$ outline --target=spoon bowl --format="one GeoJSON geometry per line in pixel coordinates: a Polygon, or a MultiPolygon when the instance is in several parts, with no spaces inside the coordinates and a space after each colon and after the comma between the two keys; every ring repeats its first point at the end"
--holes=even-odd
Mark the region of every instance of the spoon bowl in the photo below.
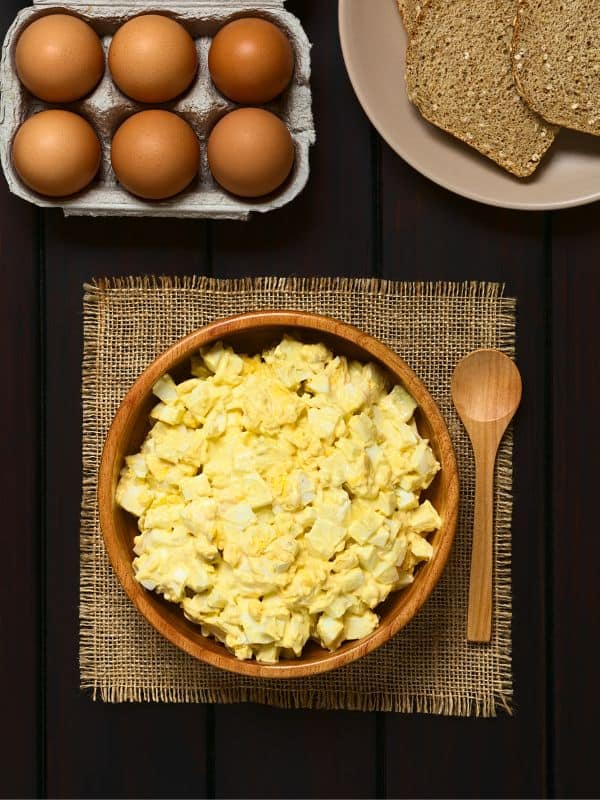
{"type": "Polygon", "coordinates": [[[452,394],[454,403],[461,417],[466,416],[475,422],[489,422],[499,420],[515,412],[521,400],[522,388],[521,376],[514,362],[502,352],[490,349],[474,351],[457,365],[452,380],[452,394]]]}

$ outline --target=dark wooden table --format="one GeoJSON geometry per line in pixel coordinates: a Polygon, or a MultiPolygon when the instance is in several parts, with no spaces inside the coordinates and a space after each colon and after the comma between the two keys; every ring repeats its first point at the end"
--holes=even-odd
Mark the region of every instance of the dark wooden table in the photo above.
{"type": "MultiPolygon", "coordinates": [[[[598,582],[600,547],[596,508],[600,386],[597,345],[600,231],[597,205],[554,214],[520,213],[479,206],[440,189],[407,166],[380,141],[354,98],[341,58],[334,0],[290,0],[288,7],[300,17],[313,43],[314,105],[318,134],[308,189],[288,208],[242,223],[167,220],[65,219],[59,211],[42,211],[11,196],[3,183],[0,195],[2,477],[2,579],[0,583],[0,694],[1,702],[0,793],[4,796],[97,797],[595,797],[600,793],[595,726],[599,703],[595,646],[600,636],[598,582]],[[78,545],[81,478],[80,385],[82,284],[94,276],[134,273],[241,275],[362,275],[398,279],[503,281],[518,300],[518,361],[524,377],[524,401],[516,423],[514,541],[514,632],[515,716],[486,720],[391,714],[282,711],[260,706],[111,705],[95,703],[78,689],[78,545]]],[[[18,0],[1,0],[0,19],[3,33],[22,3],[18,0]]]]}

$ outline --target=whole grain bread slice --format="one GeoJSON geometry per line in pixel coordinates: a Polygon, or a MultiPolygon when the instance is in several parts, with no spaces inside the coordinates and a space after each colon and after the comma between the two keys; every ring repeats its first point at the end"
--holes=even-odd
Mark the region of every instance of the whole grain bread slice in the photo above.
{"type": "Polygon", "coordinates": [[[410,39],[407,53],[406,80],[409,97],[428,121],[468,144],[516,176],[527,177],[533,173],[553,141],[558,130],[528,108],[516,89],[511,67],[511,47],[516,6],[514,0],[428,0],[419,14],[410,39]]]}
{"type": "Polygon", "coordinates": [[[531,108],[553,123],[600,136],[600,3],[596,0],[520,0],[513,42],[513,71],[518,91],[531,108]]]}
{"type": "Polygon", "coordinates": [[[407,33],[411,33],[414,27],[418,15],[422,6],[422,2],[419,0],[397,0],[398,7],[407,33]]]}

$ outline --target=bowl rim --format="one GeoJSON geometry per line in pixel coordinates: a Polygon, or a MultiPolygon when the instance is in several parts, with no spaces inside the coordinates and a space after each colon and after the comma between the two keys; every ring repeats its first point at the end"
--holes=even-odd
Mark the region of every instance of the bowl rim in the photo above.
{"type": "Polygon", "coordinates": [[[210,665],[234,673],[256,678],[283,679],[307,677],[340,668],[366,655],[382,645],[409,623],[426,601],[437,584],[446,564],[454,539],[458,517],[459,497],[458,471],[455,452],[444,418],[425,385],[403,359],[382,342],[354,326],[331,317],[306,311],[265,309],[247,312],[215,320],[183,337],[164,351],[143,370],[123,398],[114,416],[104,443],[98,475],[97,495],[100,526],[105,548],[112,566],[124,590],[136,608],[149,623],[169,641],[190,655],[210,665]],[[113,513],[115,506],[112,486],[114,462],[118,452],[118,442],[132,416],[136,416],[139,401],[148,396],[156,380],[204,345],[258,328],[293,328],[309,330],[343,338],[363,349],[390,372],[411,394],[419,397],[418,405],[437,432],[440,462],[447,478],[448,508],[441,527],[438,548],[428,563],[428,582],[422,585],[410,603],[399,609],[385,625],[379,625],[367,637],[346,643],[341,649],[331,652],[323,649],[323,656],[307,662],[301,660],[283,660],[275,664],[264,664],[253,660],[239,661],[222,646],[223,653],[216,652],[180,634],[154,608],[155,596],[134,580],[131,562],[125,564],[119,555],[118,532],[113,513]]]}

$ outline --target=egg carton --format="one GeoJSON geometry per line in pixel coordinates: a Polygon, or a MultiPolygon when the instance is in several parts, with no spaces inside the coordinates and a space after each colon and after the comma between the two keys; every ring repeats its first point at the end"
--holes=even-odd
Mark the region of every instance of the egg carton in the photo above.
{"type": "Polygon", "coordinates": [[[147,0],[132,0],[126,5],[116,0],[97,2],[60,4],[46,0],[39,0],[36,4],[19,12],[5,36],[0,65],[0,159],[10,190],[20,197],[41,207],[61,207],[66,215],[105,216],[151,216],[192,218],[247,219],[251,212],[267,212],[287,204],[304,189],[309,173],[309,149],[315,140],[310,83],[310,43],[298,19],[284,9],[284,0],[220,0],[196,0],[192,3],[153,4],[147,0]],[[73,13],[89,23],[101,38],[106,56],[114,32],[130,18],[145,13],[162,13],[180,22],[195,40],[199,64],[197,77],[188,91],[174,101],[150,106],[135,102],[120,92],[112,80],[107,67],[99,84],[91,94],[73,103],[53,107],[33,97],[20,83],[14,67],[15,46],[22,30],[36,18],[51,13],[73,13]],[[295,69],[291,84],[283,94],[264,107],[274,112],[285,122],[293,138],[296,155],[293,170],[283,187],[268,196],[254,200],[236,197],[223,190],[212,177],[207,161],[206,144],[209,133],[219,119],[238,106],[219,93],[211,80],[208,68],[208,52],[212,38],[224,23],[242,16],[259,16],[275,23],[289,36],[295,55],[295,69]],[[186,190],[171,199],[160,201],[144,201],[128,193],[118,184],[110,163],[110,145],[116,129],[131,114],[151,107],[174,111],[191,125],[200,141],[201,161],[198,176],[186,190]],[[11,151],[12,140],[22,122],[33,114],[50,107],[64,108],[80,114],[90,121],[99,136],[102,148],[102,160],[98,175],[90,186],[69,198],[46,198],[32,191],[22,182],[12,164],[11,151]]]}

